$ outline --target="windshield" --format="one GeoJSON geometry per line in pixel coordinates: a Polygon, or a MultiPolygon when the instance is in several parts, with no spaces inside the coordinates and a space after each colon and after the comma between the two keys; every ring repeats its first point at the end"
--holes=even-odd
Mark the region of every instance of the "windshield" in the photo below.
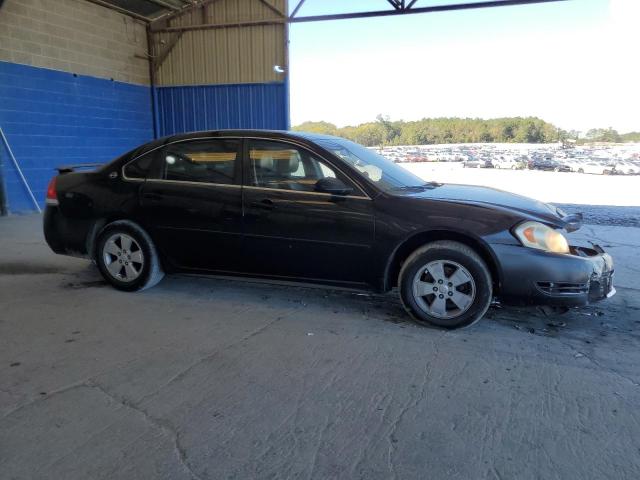
{"type": "Polygon", "coordinates": [[[328,150],[350,164],[354,167],[378,187],[386,191],[407,189],[412,188],[421,188],[425,186],[425,181],[394,163],[371,150],[348,140],[337,138],[333,139],[321,139],[315,140],[316,143],[328,150]]]}

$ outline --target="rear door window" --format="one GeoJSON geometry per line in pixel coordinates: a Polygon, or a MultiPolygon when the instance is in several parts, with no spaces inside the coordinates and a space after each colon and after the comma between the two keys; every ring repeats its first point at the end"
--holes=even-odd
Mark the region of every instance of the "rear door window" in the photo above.
{"type": "Polygon", "coordinates": [[[165,147],[162,154],[161,165],[162,172],[161,178],[165,180],[217,184],[236,184],[238,164],[238,156],[240,141],[235,139],[205,139],[186,141],[172,144],[165,147]]]}

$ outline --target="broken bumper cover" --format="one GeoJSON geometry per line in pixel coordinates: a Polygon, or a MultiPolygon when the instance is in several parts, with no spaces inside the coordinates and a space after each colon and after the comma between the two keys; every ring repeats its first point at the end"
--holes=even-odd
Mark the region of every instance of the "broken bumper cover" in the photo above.
{"type": "Polygon", "coordinates": [[[592,248],[571,246],[571,254],[564,255],[535,250],[515,245],[492,245],[501,265],[501,283],[498,296],[503,303],[538,305],[571,306],[580,306],[599,301],[614,295],[613,276],[614,270],[612,257],[595,244],[592,248]]]}

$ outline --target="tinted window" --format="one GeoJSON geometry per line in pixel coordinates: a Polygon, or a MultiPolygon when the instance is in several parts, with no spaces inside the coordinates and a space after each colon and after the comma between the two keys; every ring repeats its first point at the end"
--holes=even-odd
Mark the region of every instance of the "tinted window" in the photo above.
{"type": "Polygon", "coordinates": [[[238,153],[239,141],[235,140],[226,140],[208,139],[182,142],[170,145],[165,148],[162,155],[163,178],[167,180],[211,183],[222,184],[233,184],[238,153]]]}
{"type": "Polygon", "coordinates": [[[125,176],[132,179],[145,179],[150,171],[151,167],[154,157],[154,152],[150,152],[127,164],[124,169],[125,176]]]}
{"type": "Polygon", "coordinates": [[[266,141],[250,141],[249,146],[250,166],[249,184],[260,187],[313,192],[317,181],[323,178],[337,176],[333,168],[304,149],[285,143],[266,141]]]}

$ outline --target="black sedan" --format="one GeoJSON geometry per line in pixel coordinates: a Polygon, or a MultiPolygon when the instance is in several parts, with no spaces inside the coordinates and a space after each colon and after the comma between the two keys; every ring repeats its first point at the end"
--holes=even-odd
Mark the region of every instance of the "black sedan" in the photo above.
{"type": "Polygon", "coordinates": [[[416,321],[451,328],[470,325],[482,317],[495,297],[505,304],[580,306],[612,295],[613,259],[599,247],[570,247],[561,231],[578,229],[581,219],[547,204],[502,191],[482,187],[425,182],[400,166],[357,144],[340,138],[302,133],[237,130],[193,133],[164,138],[141,146],[94,171],[82,172],[66,166],[49,184],[43,233],[55,253],[84,256],[95,261],[104,278],[118,289],[135,292],[159,283],[166,271],[255,277],[387,291],[397,286],[403,305],[416,321]]]}
{"type": "Polygon", "coordinates": [[[572,170],[568,165],[557,160],[549,157],[540,157],[534,158],[529,162],[529,169],[541,170],[545,171],[564,172],[569,172],[572,170]]]}

